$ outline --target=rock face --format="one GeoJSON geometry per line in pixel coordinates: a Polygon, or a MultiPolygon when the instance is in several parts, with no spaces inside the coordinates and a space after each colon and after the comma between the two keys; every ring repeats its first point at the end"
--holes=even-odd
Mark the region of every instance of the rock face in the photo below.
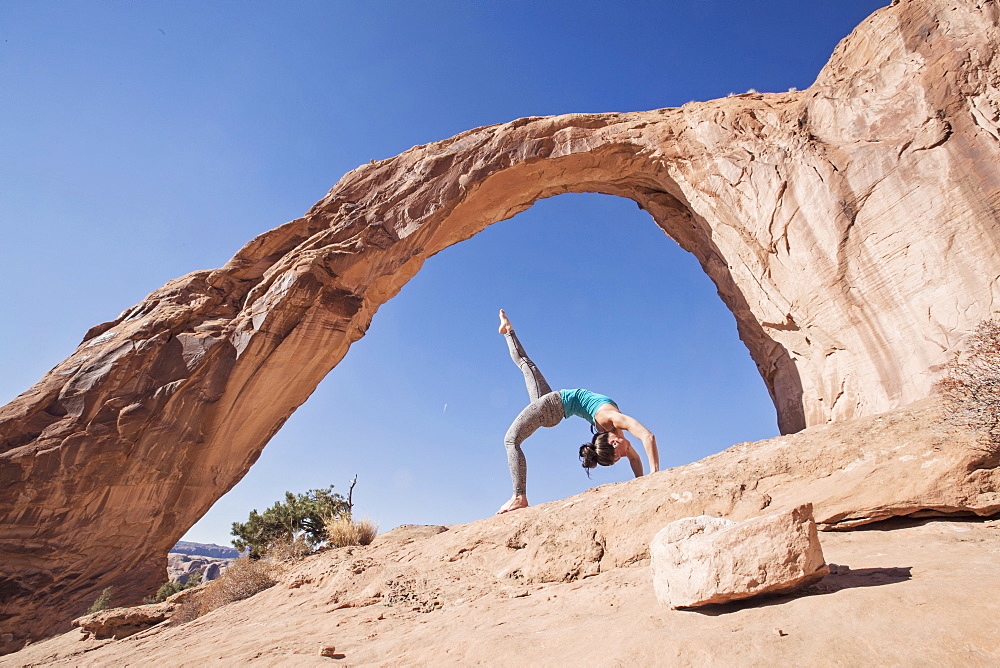
{"type": "Polygon", "coordinates": [[[202,582],[208,582],[217,579],[221,575],[222,567],[218,562],[209,564],[202,574],[202,582]]]}
{"type": "MultiPolygon", "coordinates": [[[[466,132],[351,171],[304,216],[253,239],[219,270],[196,272],[170,282],[114,321],[92,327],[75,353],[0,412],[0,621],[13,637],[4,650],[66,627],[107,585],[136,602],[160,581],[169,547],[245,474],[269,439],[365,332],[376,310],[418,271],[426,258],[547,197],[567,192],[598,192],[630,198],[650,213],[657,225],[697,257],[718,288],[774,400],[783,432],[877,413],[926,396],[936,368],[980,319],[992,315],[1000,278],[1000,123],[999,12],[994,2],[907,0],[877,11],[841,43],[813,85],[805,91],[746,95],[655,111],[528,118],[466,132]]],[[[843,515],[859,512],[844,498],[843,515]]]]}
{"type": "Polygon", "coordinates": [[[727,519],[704,516],[686,518],[672,522],[658,532],[649,546],[654,589],[658,600],[674,609],[724,603],[760,595],[791,592],[821,579],[831,571],[826,567],[810,503],[795,508],[738,523],[727,519]]]}

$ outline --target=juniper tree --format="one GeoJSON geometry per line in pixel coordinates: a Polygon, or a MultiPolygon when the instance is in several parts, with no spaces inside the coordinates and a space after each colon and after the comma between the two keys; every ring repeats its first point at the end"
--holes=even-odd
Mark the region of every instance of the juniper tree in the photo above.
{"type": "Polygon", "coordinates": [[[315,548],[326,540],[326,523],[344,517],[350,517],[350,505],[341,495],[334,493],[332,484],[328,489],[316,489],[297,495],[287,491],[284,502],[279,501],[262,513],[253,510],[245,523],[233,522],[231,534],[236,537],[231,543],[241,551],[249,548],[251,557],[259,558],[275,544],[293,541],[301,535],[311,548],[315,548]]]}

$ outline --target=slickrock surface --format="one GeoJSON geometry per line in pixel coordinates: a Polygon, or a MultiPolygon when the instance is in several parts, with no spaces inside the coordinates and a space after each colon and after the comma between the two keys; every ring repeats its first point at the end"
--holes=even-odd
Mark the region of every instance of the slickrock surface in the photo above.
{"type": "MultiPolygon", "coordinates": [[[[816,515],[828,519],[838,503],[818,481],[817,471],[839,479],[847,490],[877,486],[880,479],[855,461],[882,457],[904,489],[933,467],[920,468],[934,457],[910,457],[940,437],[924,419],[926,411],[903,411],[898,414],[815,429],[733,449],[700,463],[627,482],[601,486],[569,499],[452,527],[406,526],[381,536],[370,546],[328,550],[289,565],[276,586],[249,599],[223,607],[184,625],[155,627],[120,641],[86,639],[78,629],[0,659],[0,665],[319,665],[321,648],[332,645],[343,665],[749,665],[996,665],[1000,660],[1000,520],[897,519],[847,531],[819,532],[823,552],[833,572],[820,582],[792,595],[685,611],[672,610],[656,601],[647,546],[657,531],[674,519],[707,512],[742,519],[760,515],[761,494],[745,484],[758,476],[773,496],[770,508],[816,488],[816,515]],[[840,469],[828,470],[820,440],[844,452],[840,469]],[[802,476],[780,472],[792,456],[802,476]],[[774,468],[767,470],[755,452],[763,451],[774,468]]],[[[961,444],[940,442],[936,456],[961,444]]]]}
{"type": "MultiPolygon", "coordinates": [[[[170,282],[114,321],[92,327],[75,353],[0,412],[0,652],[63,629],[109,584],[126,600],[137,602],[160,582],[168,548],[245,474],[269,439],[368,327],[375,312],[435,253],[544,198],[566,192],[598,192],[631,198],[700,262],[737,320],[739,331],[773,396],[783,432],[877,413],[926,397],[936,368],[979,320],[993,313],[1000,274],[1000,77],[997,3],[973,0],[905,0],[876,12],[843,41],[809,90],[745,95],[654,111],[529,118],[472,130],[348,172],[306,215],[253,239],[221,269],[195,272],[170,282]]],[[[899,508],[950,503],[957,508],[978,504],[996,488],[969,482],[977,471],[942,469],[947,458],[920,459],[940,481],[966,480],[964,488],[925,485],[924,496],[908,496],[918,483],[887,476],[882,490],[859,489],[857,499],[820,479],[830,520],[901,512],[899,508]]],[[[788,470],[774,475],[802,476],[790,454],[788,470]]],[[[825,460],[833,476],[843,459],[825,460]]]]}
{"type": "Polygon", "coordinates": [[[654,590],[659,601],[675,609],[726,603],[765,594],[787,593],[816,582],[828,574],[810,504],[740,522],[707,516],[685,518],[670,523],[656,534],[649,548],[654,590]]]}

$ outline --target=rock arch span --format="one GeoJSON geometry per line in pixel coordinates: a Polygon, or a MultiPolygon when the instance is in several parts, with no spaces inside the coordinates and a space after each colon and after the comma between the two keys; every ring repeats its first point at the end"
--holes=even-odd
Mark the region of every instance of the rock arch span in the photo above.
{"type": "Polygon", "coordinates": [[[5,649],[65,627],[106,585],[115,584],[123,600],[137,600],[162,579],[163,554],[212,504],[244,475],[269,439],[368,327],[375,312],[435,253],[529,207],[539,199],[567,192],[595,192],[631,198],[685,249],[695,254],[727,304],[774,400],[783,431],[880,412],[926,396],[936,368],[975,322],[994,313],[1000,273],[1000,125],[1000,76],[996,3],[908,1],[878,11],[841,43],[813,86],[800,92],[744,95],[657,111],[530,118],[472,130],[351,171],[304,216],[250,240],[224,267],[176,278],[110,323],[92,327],[75,353],[0,412],[0,513],[3,537],[0,624],[14,631],[5,649]]]}

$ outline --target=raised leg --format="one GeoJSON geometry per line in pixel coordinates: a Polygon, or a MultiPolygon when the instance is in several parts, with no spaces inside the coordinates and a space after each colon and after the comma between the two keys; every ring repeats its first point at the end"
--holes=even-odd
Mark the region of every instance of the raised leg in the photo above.
{"type": "Polygon", "coordinates": [[[527,355],[516,336],[504,311],[500,310],[501,324],[499,330],[504,336],[508,345],[511,357],[523,374],[530,401],[534,402],[536,400],[552,391],[549,385],[537,367],[527,355]]]}

